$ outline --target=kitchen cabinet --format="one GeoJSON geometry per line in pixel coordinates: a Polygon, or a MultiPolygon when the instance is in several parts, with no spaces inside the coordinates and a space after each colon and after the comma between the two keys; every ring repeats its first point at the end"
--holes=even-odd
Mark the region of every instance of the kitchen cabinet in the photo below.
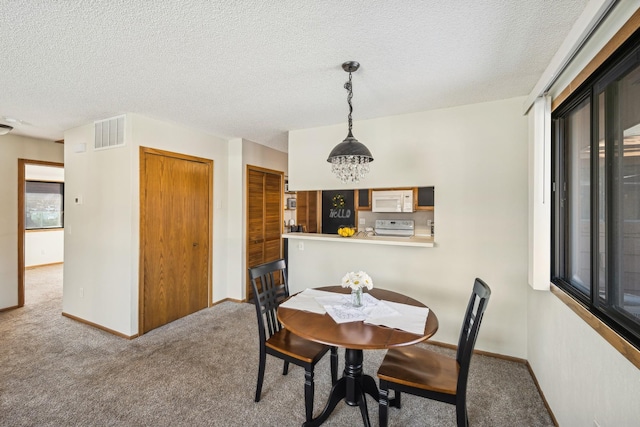
{"type": "Polygon", "coordinates": [[[360,189],[355,191],[356,205],[356,210],[363,211],[372,211],[371,196],[371,189],[360,189]]]}
{"type": "Polygon", "coordinates": [[[318,233],[318,191],[300,191],[296,193],[297,202],[296,211],[297,225],[303,226],[305,231],[309,233],[318,233]]]}
{"type": "Polygon", "coordinates": [[[416,211],[433,211],[434,207],[434,200],[435,196],[434,191],[434,187],[432,186],[430,187],[420,187],[414,188],[414,202],[416,211]]]}

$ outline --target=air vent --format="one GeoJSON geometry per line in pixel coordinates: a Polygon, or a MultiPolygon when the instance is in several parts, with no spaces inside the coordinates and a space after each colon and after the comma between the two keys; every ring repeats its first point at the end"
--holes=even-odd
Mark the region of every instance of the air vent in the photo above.
{"type": "Polygon", "coordinates": [[[94,148],[97,150],[113,148],[124,146],[124,133],[125,115],[94,122],[95,130],[95,135],[94,148]]]}

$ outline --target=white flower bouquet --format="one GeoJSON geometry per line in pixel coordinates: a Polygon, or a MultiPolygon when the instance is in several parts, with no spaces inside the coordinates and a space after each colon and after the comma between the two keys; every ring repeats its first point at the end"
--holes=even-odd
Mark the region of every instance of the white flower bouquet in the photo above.
{"type": "Polygon", "coordinates": [[[345,275],[342,279],[341,286],[347,288],[345,287],[350,287],[354,291],[361,290],[365,287],[370,290],[373,288],[373,282],[371,278],[367,273],[363,271],[356,272],[350,272],[345,275]]]}

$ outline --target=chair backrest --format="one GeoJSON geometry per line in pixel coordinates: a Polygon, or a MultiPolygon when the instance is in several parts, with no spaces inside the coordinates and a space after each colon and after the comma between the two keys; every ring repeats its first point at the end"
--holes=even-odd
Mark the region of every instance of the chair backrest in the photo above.
{"type": "Polygon", "coordinates": [[[281,326],[277,319],[277,309],[280,303],[289,296],[286,266],[284,259],[280,259],[249,268],[249,273],[252,285],[255,305],[258,320],[260,339],[261,345],[272,335],[281,329],[281,326]]]}
{"type": "Polygon", "coordinates": [[[457,394],[465,394],[469,368],[471,358],[482,319],[491,294],[491,290],[485,282],[478,278],[476,278],[474,283],[473,290],[468,304],[461,331],[458,346],[456,358],[460,367],[457,388],[457,394]]]}

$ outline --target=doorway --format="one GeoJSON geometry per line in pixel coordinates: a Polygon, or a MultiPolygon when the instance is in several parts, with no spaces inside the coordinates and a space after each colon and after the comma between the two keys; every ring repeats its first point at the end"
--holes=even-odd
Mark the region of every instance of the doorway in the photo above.
{"type": "MultiPolygon", "coordinates": [[[[34,230],[43,230],[36,233],[41,236],[33,236],[36,246],[40,237],[54,233],[63,235],[63,209],[56,211],[55,206],[50,206],[46,203],[35,203],[33,206],[41,205],[43,212],[40,212],[34,207],[33,218],[41,217],[45,212],[47,216],[40,225],[27,224],[27,181],[43,183],[60,183],[58,170],[65,168],[63,163],[23,159],[18,159],[18,307],[23,307],[25,303],[25,290],[26,246],[27,228],[34,230]],[[59,223],[50,222],[54,215],[58,215],[59,223]]],[[[44,185],[35,185],[34,187],[44,187],[44,185]]],[[[56,240],[49,237],[48,241],[56,240]]],[[[45,264],[52,264],[50,261],[45,264]]]]}
{"type": "Polygon", "coordinates": [[[207,307],[211,305],[211,288],[212,206],[213,160],[148,148],[140,147],[140,234],[139,329],[141,334],[207,307]]]}

